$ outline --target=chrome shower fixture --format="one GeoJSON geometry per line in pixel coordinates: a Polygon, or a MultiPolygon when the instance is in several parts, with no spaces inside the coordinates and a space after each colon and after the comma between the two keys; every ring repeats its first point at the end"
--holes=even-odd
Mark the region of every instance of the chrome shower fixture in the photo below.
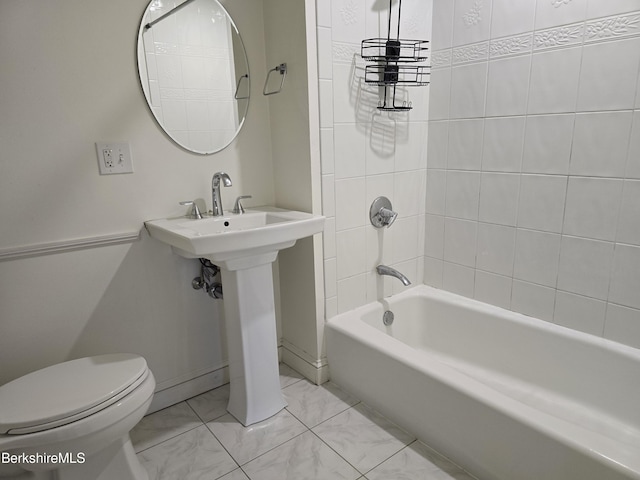
{"type": "Polygon", "coordinates": [[[381,228],[385,226],[388,228],[392,225],[397,218],[398,214],[392,210],[392,205],[389,199],[383,196],[380,196],[374,200],[370,208],[370,220],[373,226],[377,228],[381,228]]]}

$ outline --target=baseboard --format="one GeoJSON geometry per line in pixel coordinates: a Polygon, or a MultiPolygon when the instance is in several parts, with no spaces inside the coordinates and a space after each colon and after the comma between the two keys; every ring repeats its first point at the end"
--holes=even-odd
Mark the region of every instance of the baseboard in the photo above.
{"type": "Polygon", "coordinates": [[[213,371],[201,375],[155,392],[153,399],[147,414],[150,414],[178,403],[223,385],[229,382],[229,377],[228,366],[224,366],[213,371]]]}
{"type": "Polygon", "coordinates": [[[315,384],[319,385],[329,380],[329,372],[327,360],[323,358],[319,360],[315,359],[292,344],[283,339],[281,349],[281,361],[296,371],[315,384]]]}

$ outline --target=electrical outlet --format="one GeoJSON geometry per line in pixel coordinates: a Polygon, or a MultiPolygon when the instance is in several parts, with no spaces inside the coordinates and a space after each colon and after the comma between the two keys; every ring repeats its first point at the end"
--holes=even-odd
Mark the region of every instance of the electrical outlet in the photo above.
{"type": "Polygon", "coordinates": [[[116,142],[104,143],[96,142],[96,148],[100,174],[103,175],[133,173],[132,157],[130,147],[128,143],[124,142],[114,143],[116,142]]]}

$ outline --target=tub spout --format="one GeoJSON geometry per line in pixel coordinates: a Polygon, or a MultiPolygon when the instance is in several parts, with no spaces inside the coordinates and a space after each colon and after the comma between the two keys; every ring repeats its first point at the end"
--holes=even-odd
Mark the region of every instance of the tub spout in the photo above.
{"type": "Polygon", "coordinates": [[[392,276],[398,279],[402,282],[405,287],[411,284],[407,277],[395,269],[391,267],[384,265],[378,265],[376,268],[377,273],[380,275],[387,275],[392,276]]]}

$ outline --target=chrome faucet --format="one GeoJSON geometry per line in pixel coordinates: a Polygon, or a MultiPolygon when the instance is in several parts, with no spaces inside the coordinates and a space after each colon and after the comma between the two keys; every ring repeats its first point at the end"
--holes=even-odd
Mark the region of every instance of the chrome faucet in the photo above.
{"type": "Polygon", "coordinates": [[[391,267],[384,265],[378,265],[376,268],[377,273],[380,275],[387,275],[392,276],[398,279],[402,282],[405,287],[411,284],[407,277],[395,269],[391,267]]]}
{"type": "Polygon", "coordinates": [[[222,204],[220,189],[220,182],[222,181],[223,186],[226,187],[232,186],[232,182],[228,174],[222,172],[218,172],[213,175],[212,180],[212,216],[221,216],[224,214],[222,204]]]}

